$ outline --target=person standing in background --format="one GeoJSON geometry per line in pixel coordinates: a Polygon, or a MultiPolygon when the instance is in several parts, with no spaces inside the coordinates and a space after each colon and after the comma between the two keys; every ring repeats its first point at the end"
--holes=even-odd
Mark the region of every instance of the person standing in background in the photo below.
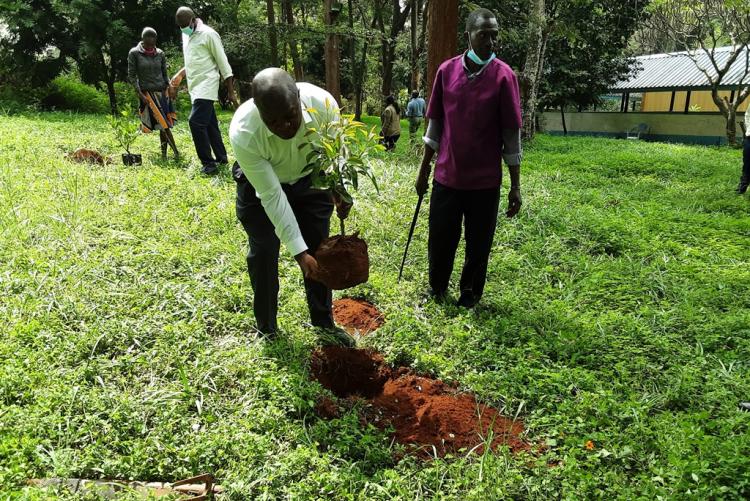
{"type": "Polygon", "coordinates": [[[419,91],[416,90],[412,92],[411,97],[407,105],[406,116],[409,122],[409,127],[410,141],[414,141],[417,132],[422,124],[426,105],[425,100],[419,96],[419,91]]]}
{"type": "Polygon", "coordinates": [[[129,51],[128,58],[128,80],[134,87],[140,99],[139,113],[141,118],[143,132],[159,131],[161,145],[162,159],[166,161],[168,145],[173,149],[176,159],[180,156],[171,129],[176,119],[176,115],[172,101],[168,95],[167,91],[170,81],[167,72],[167,64],[164,52],[156,47],[157,33],[153,28],[147,27],[142,30],[141,42],[129,51]]]}
{"type": "Polygon", "coordinates": [[[385,102],[386,106],[381,116],[381,123],[382,125],[381,134],[383,138],[382,143],[387,151],[391,151],[395,149],[396,143],[400,137],[401,132],[400,117],[401,111],[399,106],[394,97],[391,95],[387,97],[385,102]]]}
{"type": "Polygon", "coordinates": [[[750,106],[749,106],[745,113],[745,132],[743,148],[743,167],[741,176],[738,187],[736,189],[736,193],[740,195],[745,194],[750,184],[750,106]]]}
{"type": "Polygon", "coordinates": [[[202,22],[190,8],[182,6],[177,10],[176,21],[183,35],[183,45],[184,67],[172,78],[170,94],[174,96],[177,88],[184,77],[186,77],[192,104],[191,112],[188,120],[197,155],[202,163],[202,173],[209,175],[218,173],[218,165],[228,164],[227,152],[222,139],[213,103],[219,99],[218,93],[220,83],[223,79],[226,86],[229,100],[236,109],[239,105],[233,86],[233,74],[223,47],[220,37],[217,32],[202,22]]]}

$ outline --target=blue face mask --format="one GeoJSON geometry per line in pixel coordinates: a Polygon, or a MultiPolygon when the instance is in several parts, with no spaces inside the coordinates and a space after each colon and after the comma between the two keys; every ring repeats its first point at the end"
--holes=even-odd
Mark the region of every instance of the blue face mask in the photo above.
{"type": "Polygon", "coordinates": [[[484,60],[479,57],[476,53],[471,45],[471,41],[469,41],[469,45],[470,49],[466,55],[475,63],[480,66],[484,66],[490,63],[494,59],[496,58],[496,53],[492,52],[488,59],[484,60]]]}
{"type": "Polygon", "coordinates": [[[193,34],[194,30],[192,27],[188,26],[184,28],[181,28],[181,32],[185,35],[190,36],[193,34]]]}

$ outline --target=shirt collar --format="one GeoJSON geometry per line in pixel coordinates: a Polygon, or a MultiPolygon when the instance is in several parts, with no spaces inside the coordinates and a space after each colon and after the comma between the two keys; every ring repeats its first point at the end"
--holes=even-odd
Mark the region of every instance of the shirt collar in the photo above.
{"type": "Polygon", "coordinates": [[[199,32],[203,31],[204,25],[203,21],[199,18],[195,18],[196,24],[194,31],[195,32],[199,32]]]}
{"type": "MultiPolygon", "coordinates": [[[[309,124],[314,121],[311,113],[306,110],[311,107],[311,104],[305,101],[305,100],[301,95],[300,100],[303,120],[304,124],[309,124]]],[[[266,128],[266,135],[269,137],[275,134],[264,124],[266,128]]]]}
{"type": "Polygon", "coordinates": [[[468,66],[466,62],[466,58],[468,57],[468,50],[464,52],[464,53],[461,59],[462,60],[462,64],[468,78],[471,80],[480,76],[483,72],[489,65],[490,63],[486,64],[480,68],[476,73],[472,73],[468,66]]]}

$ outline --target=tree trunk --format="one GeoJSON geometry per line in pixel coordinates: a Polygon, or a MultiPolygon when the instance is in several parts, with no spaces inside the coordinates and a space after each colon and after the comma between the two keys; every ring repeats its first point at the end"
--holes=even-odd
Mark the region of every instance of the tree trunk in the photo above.
{"type": "Polygon", "coordinates": [[[457,50],[457,39],[456,35],[458,28],[458,0],[434,0],[429,3],[427,12],[428,20],[427,32],[429,33],[428,47],[427,82],[427,90],[426,94],[428,99],[431,92],[438,67],[446,60],[455,55],[457,50]]]}
{"type": "Polygon", "coordinates": [[[712,99],[717,106],[724,117],[725,118],[726,126],[725,134],[727,139],[727,143],[731,146],[737,146],[736,133],[736,118],[737,104],[730,102],[728,98],[719,96],[718,84],[711,86],[713,87],[711,93],[712,99]]]}
{"type": "Polygon", "coordinates": [[[324,6],[325,12],[325,22],[327,29],[325,48],[326,88],[338,104],[341,100],[340,81],[340,59],[339,38],[337,34],[333,33],[338,15],[338,12],[334,13],[331,9],[334,2],[333,0],[325,0],[324,6]]]}
{"type": "Polygon", "coordinates": [[[286,36],[293,63],[294,76],[296,81],[302,81],[304,78],[304,71],[298,50],[296,38],[294,35],[294,15],[291,0],[282,0],[282,15],[286,22],[287,28],[286,36]]]}
{"type": "Polygon", "coordinates": [[[279,66],[278,44],[275,17],[274,0],[266,0],[266,1],[269,34],[269,39],[271,54],[271,64],[274,68],[279,66]]]}
{"type": "Polygon", "coordinates": [[[379,14],[380,18],[379,26],[383,34],[382,49],[382,87],[381,92],[384,97],[392,94],[393,70],[396,48],[396,40],[399,34],[403,31],[411,10],[411,2],[407,3],[402,12],[400,6],[401,0],[392,0],[392,11],[391,26],[389,32],[386,38],[386,32],[382,17],[382,12],[379,14]]]}
{"type": "Polygon", "coordinates": [[[561,104],[560,109],[561,113],[562,125],[564,133],[564,136],[567,136],[567,131],[565,115],[565,110],[564,112],[565,106],[561,104]]]}
{"type": "Polygon", "coordinates": [[[532,0],[529,40],[529,47],[523,73],[521,78],[524,98],[522,103],[523,113],[523,136],[527,139],[533,138],[535,131],[535,119],[537,103],[537,95],[543,62],[546,40],[545,0],[532,0]]]}
{"type": "Polygon", "coordinates": [[[410,60],[411,68],[411,74],[410,91],[419,90],[419,66],[418,35],[419,13],[419,5],[422,0],[412,0],[410,27],[411,56],[410,60]]]}
{"type": "Polygon", "coordinates": [[[419,87],[424,97],[429,91],[425,92],[424,72],[426,69],[422,63],[422,55],[426,48],[427,47],[426,36],[428,17],[429,0],[420,0],[424,2],[421,7],[420,13],[422,17],[421,20],[421,26],[418,41],[418,45],[419,83],[418,81],[419,87]]]}
{"type": "Polygon", "coordinates": [[[115,68],[110,68],[108,72],[107,87],[108,95],[110,103],[111,112],[113,116],[117,116],[118,108],[116,95],[115,90],[115,68]]]}
{"type": "MultiPolygon", "coordinates": [[[[353,36],[354,32],[354,21],[353,0],[348,0],[348,21],[349,31],[351,36],[349,46],[349,56],[351,68],[351,80],[350,82],[354,100],[356,100],[356,91],[358,79],[358,67],[356,57],[357,39],[353,36]]],[[[355,120],[359,120],[356,115],[356,110],[355,113],[355,120]]]]}

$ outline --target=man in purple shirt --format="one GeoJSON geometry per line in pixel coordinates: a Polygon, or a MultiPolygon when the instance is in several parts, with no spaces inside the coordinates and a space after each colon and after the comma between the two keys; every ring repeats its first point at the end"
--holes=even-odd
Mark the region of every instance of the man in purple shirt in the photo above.
{"type": "Polygon", "coordinates": [[[471,308],[481,299],[486,279],[487,267],[496,225],[502,176],[501,159],[507,163],[511,179],[507,217],[514,217],[521,208],[520,181],[521,146],[520,142],[521,116],[518,80],[512,69],[494,54],[499,29],[496,16],[488,9],[477,9],[470,14],[466,23],[466,35],[469,46],[465,53],[444,62],[437,71],[426,116],[429,120],[424,156],[415,185],[418,194],[423,195],[427,190],[433,156],[438,152],[430,205],[428,251],[430,294],[437,300],[445,300],[463,224],[466,242],[465,259],[460,282],[459,306],[471,308]]]}

